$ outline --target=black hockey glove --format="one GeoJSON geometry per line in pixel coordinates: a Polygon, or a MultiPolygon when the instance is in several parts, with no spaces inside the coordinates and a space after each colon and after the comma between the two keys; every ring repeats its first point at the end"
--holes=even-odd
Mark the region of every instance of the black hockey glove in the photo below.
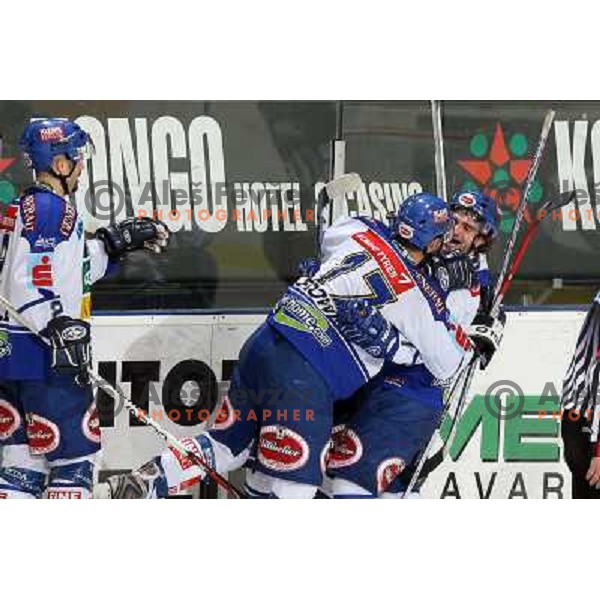
{"type": "Polygon", "coordinates": [[[454,253],[446,256],[437,255],[430,257],[430,266],[432,274],[437,280],[444,291],[449,292],[461,289],[470,289],[476,281],[477,275],[476,261],[465,254],[454,253]]]}
{"type": "Polygon", "coordinates": [[[399,336],[397,329],[391,325],[375,307],[369,305],[368,300],[350,300],[336,299],[337,317],[337,323],[340,330],[347,340],[354,343],[362,348],[374,358],[391,359],[397,351],[400,343],[399,336]]]}
{"type": "Polygon", "coordinates": [[[501,310],[497,318],[493,318],[487,314],[481,313],[477,314],[472,324],[468,329],[468,333],[476,352],[480,359],[480,367],[483,371],[488,365],[499,346],[503,337],[503,332],[506,320],[506,314],[501,310]]]}
{"type": "Polygon", "coordinates": [[[87,322],[62,315],[51,320],[41,334],[49,340],[52,348],[52,361],[51,366],[58,374],[73,375],[78,383],[84,385],[89,381],[88,372],[91,365],[91,347],[90,326],[87,322]]]}
{"type": "Polygon", "coordinates": [[[307,258],[302,260],[297,267],[297,273],[298,277],[306,277],[311,278],[320,270],[321,264],[318,259],[311,258],[307,258]]]}
{"type": "Polygon", "coordinates": [[[145,217],[131,218],[105,228],[99,228],[96,232],[96,237],[102,241],[107,253],[111,259],[116,259],[129,252],[141,249],[146,249],[157,254],[166,249],[169,239],[169,231],[165,224],[160,221],[145,217]]]}

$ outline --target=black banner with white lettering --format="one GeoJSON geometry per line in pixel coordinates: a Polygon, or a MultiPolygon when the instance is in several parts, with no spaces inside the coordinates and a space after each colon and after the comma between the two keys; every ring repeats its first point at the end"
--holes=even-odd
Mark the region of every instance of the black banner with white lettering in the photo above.
{"type": "MultiPolygon", "coordinates": [[[[345,141],[345,170],[360,172],[365,186],[341,208],[343,212],[383,217],[409,195],[425,188],[434,191],[435,171],[430,102],[340,102],[0,101],[0,200],[6,203],[31,182],[31,174],[25,171],[18,149],[18,138],[28,119],[50,116],[72,117],[90,133],[95,148],[76,196],[78,207],[85,212],[87,230],[133,215],[157,215],[174,233],[168,254],[157,257],[141,253],[128,256],[118,277],[95,286],[95,309],[251,308],[271,306],[294,276],[298,261],[315,253],[314,232],[315,197],[330,174],[330,142],[338,137],[345,141]]],[[[595,193],[600,167],[600,102],[468,102],[443,102],[443,127],[449,192],[476,187],[492,193],[504,210],[503,235],[510,229],[547,107],[558,111],[542,164],[531,195],[526,219],[534,219],[537,207],[561,190],[578,189],[577,201],[546,219],[522,266],[522,279],[594,280],[600,275],[595,257],[600,244],[596,231],[600,222],[595,193]]],[[[498,263],[501,243],[492,256],[492,265],[498,263]]]]}

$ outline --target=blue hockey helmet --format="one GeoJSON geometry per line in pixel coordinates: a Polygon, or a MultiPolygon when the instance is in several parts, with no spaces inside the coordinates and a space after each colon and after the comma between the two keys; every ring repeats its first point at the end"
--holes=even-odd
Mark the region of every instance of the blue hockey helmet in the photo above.
{"type": "Polygon", "coordinates": [[[86,150],[91,147],[91,141],[89,135],[77,124],[67,119],[57,118],[46,119],[33,121],[26,126],[21,137],[19,145],[24,154],[28,168],[33,168],[36,172],[47,171],[51,168],[54,157],[60,155],[66,155],[71,161],[76,162],[85,157],[86,150]]]}
{"type": "Polygon", "coordinates": [[[446,201],[430,193],[422,192],[410,196],[403,202],[391,224],[395,234],[401,239],[407,241],[424,252],[431,241],[438,237],[446,237],[452,233],[453,223],[446,201]]]}
{"type": "Polygon", "coordinates": [[[493,198],[478,191],[463,191],[455,194],[449,202],[450,210],[464,209],[472,212],[475,216],[482,226],[481,233],[486,236],[491,240],[497,236],[499,231],[501,212],[493,198]]]}

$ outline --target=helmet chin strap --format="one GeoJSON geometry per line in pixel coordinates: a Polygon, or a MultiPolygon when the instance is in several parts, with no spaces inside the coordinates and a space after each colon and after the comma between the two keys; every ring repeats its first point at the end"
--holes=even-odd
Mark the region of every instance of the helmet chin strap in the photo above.
{"type": "Polygon", "coordinates": [[[67,175],[62,175],[55,171],[53,167],[50,168],[48,172],[54,177],[60,181],[65,197],[71,193],[69,189],[67,181],[69,177],[71,177],[76,167],[76,162],[71,161],[73,166],[70,171],[67,175]]]}

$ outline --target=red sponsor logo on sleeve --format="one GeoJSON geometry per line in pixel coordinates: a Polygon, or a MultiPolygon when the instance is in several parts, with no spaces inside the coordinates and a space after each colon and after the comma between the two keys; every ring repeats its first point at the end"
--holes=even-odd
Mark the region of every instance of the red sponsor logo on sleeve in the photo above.
{"type": "Polygon", "coordinates": [[[299,434],[286,427],[277,425],[262,427],[258,444],[257,457],[260,463],[272,470],[277,471],[290,471],[298,469],[305,465],[308,460],[310,453],[309,447],[305,439],[299,434]]]}
{"type": "Polygon", "coordinates": [[[386,279],[397,295],[401,294],[416,286],[405,265],[390,245],[382,238],[372,231],[355,233],[352,237],[355,241],[365,248],[377,263],[386,279]]]}

